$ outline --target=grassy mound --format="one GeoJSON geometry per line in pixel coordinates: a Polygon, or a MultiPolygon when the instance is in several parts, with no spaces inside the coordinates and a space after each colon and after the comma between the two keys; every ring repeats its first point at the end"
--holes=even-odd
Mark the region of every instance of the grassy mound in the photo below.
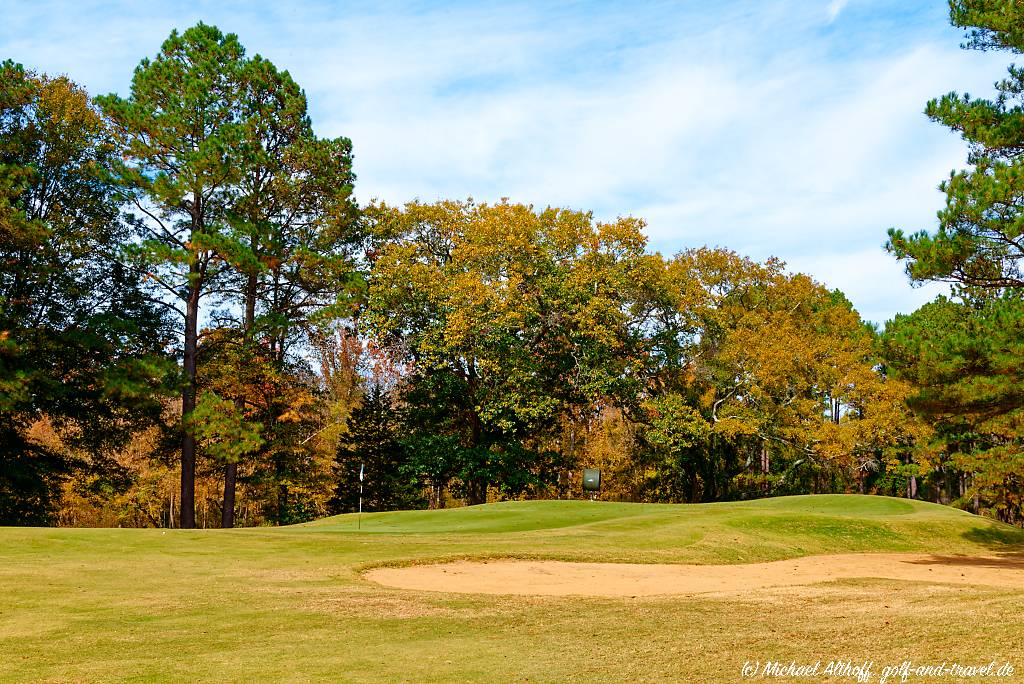
{"type": "Polygon", "coordinates": [[[280,532],[346,532],[416,538],[416,557],[421,557],[430,537],[443,538],[441,553],[473,553],[487,538],[477,540],[476,535],[502,535],[501,550],[484,552],[488,555],[516,555],[577,560],[689,562],[750,562],[813,554],[846,552],[929,551],[975,554],[1024,543],[1024,531],[951,508],[918,501],[883,497],[844,495],[782,497],[752,501],[694,505],[612,503],[583,501],[549,501],[509,502],[457,509],[379,513],[335,516],[280,532]]]}

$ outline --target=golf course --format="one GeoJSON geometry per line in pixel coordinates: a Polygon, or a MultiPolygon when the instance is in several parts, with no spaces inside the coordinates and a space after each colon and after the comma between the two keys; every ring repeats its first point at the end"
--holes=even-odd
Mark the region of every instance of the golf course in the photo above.
{"type": "Polygon", "coordinates": [[[1024,530],[935,504],[876,496],[819,495],[712,504],[670,505],[567,501],[522,501],[440,510],[341,515],[291,527],[211,530],[1,528],[0,533],[0,682],[206,681],[257,682],[737,681],[747,661],[873,661],[874,680],[885,665],[904,662],[1012,663],[1024,652],[1024,530]],[[492,585],[481,593],[457,578],[441,591],[387,586],[376,580],[445,563],[471,579],[474,567],[505,569],[508,592],[492,585]],[[530,576],[570,571],[581,562],[598,574],[577,573],[561,585],[549,578],[546,591],[529,592],[530,576]],[[672,575],[663,593],[642,566],[672,575]],[[756,562],[772,570],[750,574],[724,572],[756,562]],[[725,576],[722,588],[678,582],[725,576]],[[616,566],[624,569],[617,590],[609,591],[616,566]],[[527,562],[516,572],[508,572],[511,560],[527,562]],[[629,594],[630,579],[647,590],[629,594]]]}

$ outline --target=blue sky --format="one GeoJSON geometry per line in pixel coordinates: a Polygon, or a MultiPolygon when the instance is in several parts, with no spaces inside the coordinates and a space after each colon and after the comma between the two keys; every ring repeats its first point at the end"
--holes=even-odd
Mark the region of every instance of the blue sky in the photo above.
{"type": "Polygon", "coordinates": [[[941,290],[936,285],[914,290],[883,246],[886,228],[932,229],[943,198],[935,186],[967,157],[963,141],[922,115],[926,100],[952,90],[987,95],[1010,61],[1008,55],[962,51],[960,32],[948,26],[945,2],[908,0],[760,0],[756,2],[437,2],[67,2],[0,0],[0,56],[49,73],[66,73],[94,93],[127,92],[133,68],[143,56],[153,56],[172,28],[185,28],[201,20],[237,34],[250,53],[260,53],[291,72],[309,96],[314,123],[321,136],[345,135],[353,139],[360,201],[474,197],[592,210],[600,220],[628,214],[646,219],[652,248],[669,254],[689,246],[719,245],[759,259],[773,255],[847,294],[865,318],[882,323],[897,312],[909,312],[941,290]]]}

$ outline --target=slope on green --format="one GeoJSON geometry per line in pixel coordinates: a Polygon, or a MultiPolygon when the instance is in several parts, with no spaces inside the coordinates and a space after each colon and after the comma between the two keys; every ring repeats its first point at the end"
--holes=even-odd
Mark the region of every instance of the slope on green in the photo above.
{"type": "Polygon", "coordinates": [[[567,501],[509,502],[469,508],[337,516],[301,526],[220,531],[0,528],[0,681],[512,681],[736,681],[743,661],[770,652],[785,659],[825,657],[823,643],[849,657],[988,658],[1024,650],[1019,591],[922,586],[881,580],[837,583],[810,595],[636,599],[533,598],[409,592],[372,585],[358,572],[374,565],[417,563],[463,557],[512,557],[635,562],[750,562],[821,553],[908,551],[1021,558],[1024,554],[1024,531],[945,507],[915,501],[861,496],[811,496],[704,505],[652,505],[567,501]]]}
{"type": "MultiPolygon", "coordinates": [[[[946,553],[980,553],[992,544],[1024,543],[1024,531],[944,506],[896,498],[843,495],[783,497],[742,502],[685,505],[616,503],[579,501],[526,501],[430,511],[409,511],[336,516],[292,528],[281,528],[280,533],[358,532],[363,535],[444,536],[446,555],[461,551],[468,555],[543,557],[576,560],[641,561],[656,556],[663,562],[751,562],[811,554],[870,551],[939,551],[946,553]],[[501,548],[482,552],[477,547],[487,539],[465,539],[469,535],[501,535],[501,548]]],[[[417,542],[416,560],[427,560],[419,547],[425,540],[417,542]]]]}

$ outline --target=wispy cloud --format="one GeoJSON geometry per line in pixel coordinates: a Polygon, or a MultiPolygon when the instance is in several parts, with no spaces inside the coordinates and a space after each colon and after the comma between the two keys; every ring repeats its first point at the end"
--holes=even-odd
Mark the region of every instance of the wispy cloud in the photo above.
{"type": "Polygon", "coordinates": [[[325,1],[290,5],[268,2],[191,4],[187,10],[157,3],[18,3],[8,9],[0,29],[0,54],[51,72],[68,73],[94,92],[125,91],[138,59],[153,54],[173,27],[184,28],[201,19],[237,33],[245,45],[290,71],[309,94],[314,122],[322,135],[348,135],[354,142],[359,199],[409,200],[472,196],[485,202],[508,196],[513,200],[590,209],[604,220],[627,214],[647,218],[652,247],[667,252],[704,244],[724,245],[761,259],[774,254],[847,294],[865,316],[878,322],[919,305],[932,291],[913,290],[881,246],[887,227],[930,228],[943,198],[934,188],[949,169],[964,164],[964,149],[956,136],[927,121],[921,112],[927,98],[954,89],[984,92],[999,75],[1006,56],[962,52],[940,4],[929,0],[858,0],[855,13],[841,0],[827,5],[828,26],[822,24],[821,5],[794,0],[702,4],[655,2],[626,6],[615,3],[346,3],[325,1]]]}
{"type": "Polygon", "coordinates": [[[828,21],[830,24],[836,21],[836,20],[848,4],[849,0],[832,0],[827,7],[828,21]]]}

